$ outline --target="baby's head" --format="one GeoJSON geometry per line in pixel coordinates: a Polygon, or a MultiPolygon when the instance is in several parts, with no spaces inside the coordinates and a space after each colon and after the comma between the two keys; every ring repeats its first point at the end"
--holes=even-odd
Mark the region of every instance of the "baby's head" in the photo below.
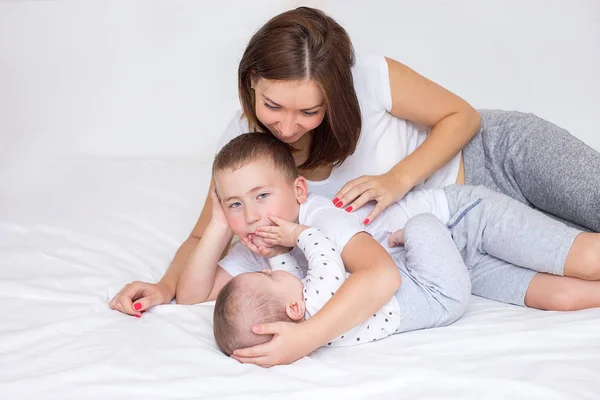
{"type": "Polygon", "coordinates": [[[216,156],[213,165],[213,174],[217,195],[221,203],[228,224],[234,233],[240,237],[250,237],[257,246],[271,247],[254,234],[258,226],[273,225],[266,215],[271,214],[284,220],[298,222],[299,205],[307,200],[307,187],[306,180],[298,174],[293,156],[288,146],[269,134],[255,132],[240,135],[226,144],[216,156]]]}
{"type": "Polygon", "coordinates": [[[251,272],[238,275],[225,285],[218,294],[214,310],[213,323],[214,336],[219,347],[226,355],[231,355],[234,350],[253,346],[270,341],[273,335],[258,335],[252,332],[251,328],[253,324],[257,324],[277,322],[298,322],[304,320],[305,306],[303,299],[303,284],[296,276],[284,271],[276,271],[264,270],[260,272],[251,272]]]}

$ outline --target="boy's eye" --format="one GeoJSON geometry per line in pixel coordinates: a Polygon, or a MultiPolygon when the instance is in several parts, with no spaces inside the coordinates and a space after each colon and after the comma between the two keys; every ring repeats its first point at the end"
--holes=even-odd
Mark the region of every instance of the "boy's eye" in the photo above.
{"type": "Polygon", "coordinates": [[[263,199],[267,197],[268,197],[268,193],[262,193],[258,195],[257,198],[263,199]]]}
{"type": "Polygon", "coordinates": [[[274,106],[269,104],[265,102],[264,105],[266,107],[271,110],[279,110],[280,108],[281,107],[274,106]]]}
{"type": "Polygon", "coordinates": [[[242,205],[241,204],[240,202],[235,202],[231,204],[230,204],[228,208],[236,208],[242,205]]]}

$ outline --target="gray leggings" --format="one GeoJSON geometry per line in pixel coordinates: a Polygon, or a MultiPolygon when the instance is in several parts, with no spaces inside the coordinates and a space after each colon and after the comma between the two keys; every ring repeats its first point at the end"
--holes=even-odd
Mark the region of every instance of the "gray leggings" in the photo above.
{"type": "Polygon", "coordinates": [[[407,221],[404,227],[404,251],[393,256],[401,273],[402,283],[395,295],[403,314],[401,332],[449,325],[458,319],[466,311],[471,293],[471,280],[462,258],[446,226],[434,214],[421,214],[413,217],[407,221]]]}
{"type": "Polygon", "coordinates": [[[451,217],[447,224],[453,239],[470,273],[473,294],[497,301],[523,306],[528,288],[531,280],[538,271],[556,275],[563,275],[565,260],[576,237],[580,232],[535,210],[505,195],[480,186],[452,185],[444,188],[447,198],[451,217]]]}
{"type": "Polygon", "coordinates": [[[499,192],[503,193],[568,225],[584,231],[600,231],[600,153],[591,148],[565,130],[532,114],[527,114],[509,111],[481,110],[482,124],[481,130],[467,145],[463,151],[465,167],[465,183],[469,185],[482,185],[499,192]]]}

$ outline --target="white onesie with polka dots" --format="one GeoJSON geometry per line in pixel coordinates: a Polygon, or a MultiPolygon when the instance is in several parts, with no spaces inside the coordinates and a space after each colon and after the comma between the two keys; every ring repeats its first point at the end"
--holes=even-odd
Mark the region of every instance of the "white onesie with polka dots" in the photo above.
{"type": "MultiPolygon", "coordinates": [[[[299,237],[297,247],[301,249],[308,261],[308,268],[306,276],[302,280],[304,287],[304,300],[306,309],[305,318],[308,319],[322,308],[331,298],[350,274],[346,271],[339,252],[335,249],[332,241],[328,238],[317,228],[307,228],[299,237]]],[[[374,314],[366,321],[329,342],[327,346],[350,346],[382,339],[399,331],[401,326],[401,313],[398,301],[394,295],[378,312],[374,314]]],[[[297,262],[292,253],[286,253],[268,260],[272,270],[284,270],[292,273],[297,276],[297,262]]]]}

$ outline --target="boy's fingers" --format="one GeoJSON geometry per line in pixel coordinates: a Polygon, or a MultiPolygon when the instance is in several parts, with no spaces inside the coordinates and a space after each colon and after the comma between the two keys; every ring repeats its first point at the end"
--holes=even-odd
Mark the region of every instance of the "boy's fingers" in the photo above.
{"type": "Polygon", "coordinates": [[[272,252],[270,251],[272,250],[263,246],[262,246],[260,247],[259,248],[259,252],[265,257],[271,258],[270,257],[272,252]]]}
{"type": "Polygon", "coordinates": [[[233,355],[230,357],[241,363],[248,364],[254,364],[261,367],[268,368],[272,366],[269,362],[267,357],[254,357],[252,358],[240,357],[233,355]]]}

